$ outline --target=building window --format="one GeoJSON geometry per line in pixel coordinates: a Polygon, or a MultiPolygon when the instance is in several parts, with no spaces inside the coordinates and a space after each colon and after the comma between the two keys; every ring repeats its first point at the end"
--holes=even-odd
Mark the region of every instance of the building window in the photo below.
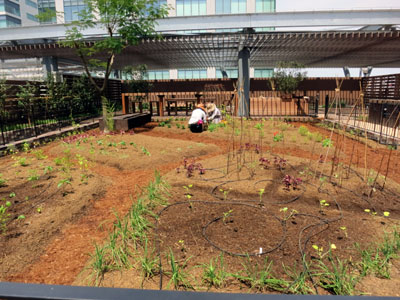
{"type": "Polygon", "coordinates": [[[32,7],[36,9],[38,8],[38,6],[36,2],[29,0],[25,0],[25,2],[27,5],[32,7]]]}
{"type": "Polygon", "coordinates": [[[20,8],[19,4],[14,3],[8,0],[0,0],[0,12],[5,12],[13,14],[17,16],[20,16],[20,8]]]}
{"type": "Polygon", "coordinates": [[[216,14],[229,14],[246,13],[247,11],[247,1],[245,0],[216,0],[215,4],[216,6],[216,14]]]}
{"type": "Polygon", "coordinates": [[[191,16],[202,15],[206,15],[206,0],[176,0],[176,10],[177,16],[191,16]]]}
{"type": "Polygon", "coordinates": [[[43,21],[40,22],[43,23],[56,23],[56,15],[55,4],[55,0],[38,0],[39,12],[39,14],[44,13],[49,10],[52,11],[54,11],[54,16],[52,16],[49,20],[43,21]]]}
{"type": "Polygon", "coordinates": [[[269,12],[275,12],[276,8],[276,1],[274,0],[256,0],[256,13],[269,12]]]}
{"type": "Polygon", "coordinates": [[[254,72],[254,78],[268,78],[273,76],[273,69],[255,69],[254,72]]]}
{"type": "Polygon", "coordinates": [[[86,9],[86,6],[84,0],[64,0],[64,14],[65,22],[70,22],[80,20],[80,16],[79,15],[82,11],[86,9]]]}
{"type": "Polygon", "coordinates": [[[207,78],[207,70],[205,69],[196,70],[190,69],[181,69],[183,70],[178,70],[178,79],[202,79],[207,78]]]}
{"type": "Polygon", "coordinates": [[[146,79],[151,80],[157,80],[168,79],[170,78],[169,74],[169,70],[156,70],[152,71],[148,71],[147,70],[146,79]]]}
{"type": "MultiPolygon", "coordinates": [[[[228,78],[238,78],[238,69],[225,69],[225,71],[227,74],[228,78]]],[[[216,71],[216,77],[219,78],[223,78],[223,75],[221,70],[220,69],[216,71]]]]}
{"type": "Polygon", "coordinates": [[[33,15],[29,13],[26,14],[28,19],[35,22],[38,22],[38,19],[33,15]]]}
{"type": "Polygon", "coordinates": [[[21,26],[21,20],[8,16],[4,15],[0,15],[0,28],[16,27],[21,26]]]}

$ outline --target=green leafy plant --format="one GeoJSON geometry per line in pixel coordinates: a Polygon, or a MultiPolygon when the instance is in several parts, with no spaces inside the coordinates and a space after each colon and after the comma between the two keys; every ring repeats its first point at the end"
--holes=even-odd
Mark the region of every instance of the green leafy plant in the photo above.
{"type": "Polygon", "coordinates": [[[28,166],[27,159],[28,158],[22,157],[18,159],[18,163],[19,165],[24,167],[28,166]]]}
{"type": "Polygon", "coordinates": [[[249,257],[247,257],[242,265],[244,269],[242,272],[234,275],[236,277],[242,282],[251,288],[260,291],[265,291],[267,290],[283,292],[288,286],[288,282],[283,279],[276,278],[272,271],[273,262],[269,260],[266,256],[262,264],[253,263],[249,257]]]}
{"type": "Polygon", "coordinates": [[[224,258],[222,252],[219,256],[214,259],[211,259],[210,262],[202,265],[201,266],[203,270],[202,279],[205,284],[207,284],[208,288],[210,288],[214,286],[215,288],[219,288],[224,286],[228,277],[232,274],[226,272],[224,262],[224,258]]]}
{"type": "Polygon", "coordinates": [[[151,154],[143,145],[141,148],[142,153],[146,155],[147,156],[151,156],[151,154]]]}
{"type": "Polygon", "coordinates": [[[144,280],[148,279],[154,276],[159,273],[159,261],[158,257],[154,248],[149,248],[147,239],[145,239],[143,243],[143,251],[142,253],[138,253],[137,258],[138,261],[140,265],[142,274],[142,281],[141,285],[143,289],[143,286],[144,280]]]}
{"type": "Polygon", "coordinates": [[[31,170],[29,171],[30,175],[28,178],[28,181],[35,181],[39,180],[40,176],[38,174],[36,170],[31,170]]]}
{"type": "Polygon", "coordinates": [[[223,215],[222,219],[224,224],[226,225],[227,222],[226,221],[231,215],[233,211],[231,208],[229,211],[223,213],[223,215]]]}
{"type": "Polygon", "coordinates": [[[32,83],[28,83],[25,85],[19,85],[19,92],[16,94],[18,98],[18,105],[23,108],[27,116],[29,126],[33,125],[32,124],[32,120],[33,108],[35,99],[35,95],[37,92],[37,88],[36,86],[31,84],[32,83]]]}
{"type": "Polygon", "coordinates": [[[301,64],[293,61],[282,61],[278,62],[274,72],[274,74],[270,81],[273,89],[274,90],[282,91],[282,92],[290,94],[294,92],[297,88],[299,83],[305,78],[306,72],[301,71],[305,66],[301,64]]]}
{"type": "Polygon", "coordinates": [[[299,134],[302,136],[307,136],[309,132],[308,128],[306,126],[302,125],[301,125],[298,130],[299,134]]]}
{"type": "Polygon", "coordinates": [[[45,166],[44,169],[44,174],[47,174],[53,171],[53,167],[51,166],[45,166]]]}
{"type": "Polygon", "coordinates": [[[4,179],[2,174],[0,172],[0,187],[5,186],[7,181],[8,180],[4,179]]]}
{"type": "Polygon", "coordinates": [[[283,140],[284,138],[284,137],[283,133],[281,133],[275,132],[273,135],[273,141],[275,142],[279,142],[283,140]]]}
{"type": "Polygon", "coordinates": [[[322,141],[322,146],[325,147],[332,147],[333,145],[333,141],[332,143],[331,139],[327,138],[322,141]]]}
{"type": "Polygon", "coordinates": [[[208,125],[208,129],[206,129],[210,132],[213,132],[217,130],[218,127],[217,124],[212,123],[208,125]]]}
{"type": "Polygon", "coordinates": [[[11,208],[11,203],[10,201],[6,201],[4,204],[0,205],[0,229],[2,233],[5,233],[7,229],[7,223],[9,219],[10,215],[11,214],[7,212],[9,208],[10,206],[11,208]]]}
{"type": "Polygon", "coordinates": [[[165,273],[169,276],[170,276],[170,280],[167,286],[168,289],[172,283],[175,289],[177,289],[181,288],[188,289],[194,289],[192,285],[190,283],[188,279],[189,275],[184,270],[186,266],[189,259],[189,258],[184,261],[183,263],[179,264],[176,261],[173,253],[171,249],[170,250],[168,255],[167,253],[167,259],[169,263],[170,269],[170,271],[166,271],[165,273]]]}
{"type": "Polygon", "coordinates": [[[43,160],[47,158],[47,156],[43,154],[43,150],[39,149],[41,150],[37,150],[33,151],[34,154],[37,160],[43,160]]]}
{"type": "Polygon", "coordinates": [[[298,211],[293,209],[289,212],[288,213],[288,208],[286,207],[284,207],[279,210],[279,211],[283,213],[283,220],[286,221],[296,214],[298,213],[298,211]]]}
{"type": "Polygon", "coordinates": [[[327,263],[320,259],[318,262],[317,268],[312,271],[314,277],[318,278],[318,285],[332,293],[336,295],[352,295],[357,281],[357,277],[351,270],[349,262],[345,260],[341,260],[338,258],[333,256],[329,250],[327,263]]]}

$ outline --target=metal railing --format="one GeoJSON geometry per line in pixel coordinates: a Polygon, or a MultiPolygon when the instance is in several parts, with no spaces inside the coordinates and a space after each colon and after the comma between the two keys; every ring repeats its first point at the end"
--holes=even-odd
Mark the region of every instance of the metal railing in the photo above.
{"type": "Polygon", "coordinates": [[[60,130],[64,127],[72,125],[73,123],[78,124],[84,120],[97,117],[98,113],[94,105],[86,104],[84,106],[74,107],[68,101],[59,106],[49,106],[46,102],[44,98],[38,98],[32,105],[25,107],[14,106],[13,108],[4,111],[0,111],[0,145],[4,145],[33,137],[36,137],[45,133],[52,131],[60,130]]]}

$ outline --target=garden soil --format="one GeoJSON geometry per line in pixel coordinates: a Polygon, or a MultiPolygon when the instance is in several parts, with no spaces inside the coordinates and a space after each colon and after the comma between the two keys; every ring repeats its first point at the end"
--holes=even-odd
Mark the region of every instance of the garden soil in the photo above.
{"type": "MultiPolygon", "coordinates": [[[[326,251],[330,244],[336,244],[340,258],[358,260],[357,253],[353,251],[355,241],[363,246],[382,241],[384,232],[392,229],[400,217],[400,200],[397,196],[400,179],[397,175],[400,161],[399,153],[372,143],[366,145],[356,137],[345,137],[309,124],[294,123],[294,133],[300,125],[307,126],[310,131],[330,138],[341,151],[335,158],[338,163],[351,164],[354,171],[350,174],[339,167],[332,173],[339,178],[330,178],[335,184],[329,185],[307,174],[307,170],[316,171],[319,177],[330,176],[331,169],[320,161],[331,161],[335,153],[301,137],[285,137],[285,141],[278,143],[269,142],[279,124],[272,124],[263,138],[249,132],[246,136],[234,136],[224,130],[195,134],[176,128],[161,128],[151,124],[136,130],[134,135],[127,134],[103,137],[97,131],[92,135],[108,144],[116,144],[124,140],[124,145],[110,147],[96,144],[90,147],[80,146],[70,148],[74,159],[78,155],[90,157],[86,184],[77,179],[69,186],[58,188],[57,184],[62,176],[59,172],[42,177],[36,182],[26,182],[29,172],[15,165],[19,157],[3,157],[0,171],[6,179],[18,172],[17,179],[0,188],[0,198],[5,197],[12,202],[12,218],[5,234],[1,236],[0,279],[21,282],[75,285],[87,284],[87,263],[96,243],[100,245],[108,234],[116,215],[124,216],[142,188],[152,180],[156,168],[171,185],[170,206],[160,212],[154,237],[161,240],[158,251],[162,253],[162,263],[167,274],[168,268],[165,253],[172,251],[177,261],[185,264],[193,277],[201,277],[201,265],[219,257],[223,249],[225,267],[233,273],[242,270],[244,265],[254,262],[263,263],[266,257],[273,262],[276,277],[288,277],[282,265],[301,268],[301,256],[304,252],[309,259],[318,259],[318,254],[311,245],[323,246],[326,251]],[[376,180],[381,186],[387,172],[386,192],[376,191],[372,197],[362,181],[366,161],[368,170],[373,169],[382,175],[376,180]],[[188,178],[183,163],[184,157],[192,164],[200,163],[206,170],[204,175],[195,174],[188,178]],[[281,182],[284,175],[301,176],[305,182],[297,188],[285,189],[281,182]],[[271,162],[267,168],[260,166],[252,144],[263,144],[264,157],[271,162]],[[249,152],[243,149],[240,155],[228,156],[227,152],[237,149],[246,143],[250,144],[249,152]],[[283,168],[273,164],[276,157],[285,159],[287,163],[283,168]],[[376,217],[366,213],[365,208],[380,212],[376,217]],[[390,218],[382,217],[383,211],[390,211],[390,218]],[[324,200],[330,205],[322,208],[320,200],[324,200]],[[189,192],[182,186],[191,186],[189,192]],[[9,198],[14,191],[17,196],[9,198]],[[93,149],[93,155],[87,155],[93,149]]],[[[357,286],[357,293],[394,296],[400,279],[399,264],[394,260],[392,267],[392,280],[367,277],[357,286]]],[[[139,270],[132,269],[127,271],[105,273],[101,286],[142,288],[142,278],[139,270]]],[[[40,148],[50,161],[56,159],[65,151],[65,143],[55,142],[40,148]]],[[[170,288],[168,275],[164,274],[145,281],[143,287],[149,289],[170,288]]],[[[224,288],[212,291],[248,292],[246,283],[231,279],[224,288]]],[[[43,168],[42,162],[28,152],[31,167],[43,168]]],[[[78,178],[82,172],[77,165],[72,171],[72,178],[78,178]]],[[[74,146],[77,140],[68,140],[74,146]]]]}

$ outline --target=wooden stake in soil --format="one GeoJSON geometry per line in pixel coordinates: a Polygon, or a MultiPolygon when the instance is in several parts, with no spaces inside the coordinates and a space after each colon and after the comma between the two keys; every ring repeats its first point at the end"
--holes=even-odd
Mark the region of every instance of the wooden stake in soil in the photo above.
{"type": "Polygon", "coordinates": [[[383,191],[384,189],[387,178],[388,175],[390,162],[391,156],[393,149],[391,146],[388,158],[388,160],[386,168],[385,176],[382,188],[383,191]]]}

